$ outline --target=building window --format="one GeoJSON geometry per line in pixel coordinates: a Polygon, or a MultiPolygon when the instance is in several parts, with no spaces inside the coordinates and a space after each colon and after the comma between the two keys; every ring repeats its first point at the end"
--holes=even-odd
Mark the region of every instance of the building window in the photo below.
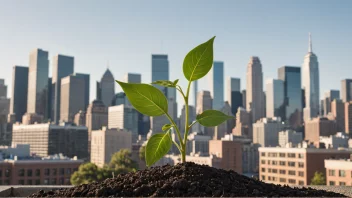
{"type": "Polygon", "coordinates": [[[59,184],[62,185],[64,185],[64,178],[60,178],[59,180],[59,184]]]}
{"type": "Polygon", "coordinates": [[[270,168],[268,168],[268,172],[271,173],[272,171],[272,169],[270,168]]]}
{"type": "Polygon", "coordinates": [[[0,177],[2,177],[2,170],[0,170],[0,177]]]}
{"type": "Polygon", "coordinates": [[[335,176],[335,170],[329,170],[328,172],[329,176],[335,176]]]}
{"type": "Polygon", "coordinates": [[[52,170],[52,175],[55,175],[53,176],[57,175],[57,169],[55,168],[53,169],[52,170]]]}
{"type": "Polygon", "coordinates": [[[64,168],[60,168],[60,175],[64,175],[65,173],[65,169],[64,168]]]}
{"type": "Polygon", "coordinates": [[[264,172],[265,172],[265,168],[262,168],[261,171],[264,172]]]}
{"type": "Polygon", "coordinates": [[[54,179],[51,179],[51,185],[56,185],[56,180],[57,182],[56,178],[52,178],[54,179]]]}
{"type": "Polygon", "coordinates": [[[290,175],[296,175],[296,172],[291,170],[289,170],[288,173],[290,175]]]}
{"type": "Polygon", "coordinates": [[[30,177],[32,176],[32,169],[27,169],[27,176],[30,177]]]}
{"type": "Polygon", "coordinates": [[[262,175],[261,178],[263,180],[265,180],[265,176],[262,175]]]}
{"type": "Polygon", "coordinates": [[[300,153],[298,154],[298,158],[304,158],[304,154],[300,153]]]}
{"type": "Polygon", "coordinates": [[[4,183],[4,185],[10,185],[10,181],[9,180],[5,180],[4,183]]]}
{"type": "Polygon", "coordinates": [[[23,169],[19,169],[18,174],[18,176],[24,176],[25,174],[25,170],[23,169]]]}
{"type": "Polygon", "coordinates": [[[277,157],[277,153],[269,153],[268,156],[271,157],[277,157]]]}
{"type": "Polygon", "coordinates": [[[66,170],[66,174],[69,175],[71,175],[71,168],[67,168],[66,170]]]}
{"type": "Polygon", "coordinates": [[[345,177],[346,175],[345,174],[345,170],[339,170],[339,177],[345,177]]]}
{"type": "Polygon", "coordinates": [[[279,153],[279,157],[285,157],[285,153],[279,153]]]}
{"type": "Polygon", "coordinates": [[[339,185],[342,186],[346,186],[346,183],[344,182],[339,182],[339,185]]]}
{"type": "Polygon", "coordinates": [[[261,156],[265,156],[265,153],[263,152],[262,151],[261,156]]]}
{"type": "Polygon", "coordinates": [[[286,164],[286,162],[285,161],[280,161],[279,163],[281,166],[285,166],[286,164]]]}
{"type": "Polygon", "coordinates": [[[32,185],[32,180],[27,180],[27,185],[32,185]]]}
{"type": "Polygon", "coordinates": [[[299,181],[299,185],[304,185],[304,181],[299,181]]]}
{"type": "Polygon", "coordinates": [[[286,183],[286,178],[280,178],[279,181],[282,182],[286,183]]]}
{"type": "Polygon", "coordinates": [[[40,176],[40,169],[36,169],[35,174],[35,176],[40,176]]]}
{"type": "Polygon", "coordinates": [[[293,167],[295,167],[295,162],[288,162],[288,166],[293,167]]]}
{"type": "Polygon", "coordinates": [[[277,161],[272,161],[272,165],[277,165],[278,164],[277,161]]]}
{"type": "Polygon", "coordinates": [[[277,169],[272,169],[272,173],[277,173],[278,172],[277,169]]]}
{"type": "Polygon", "coordinates": [[[73,171],[74,172],[78,171],[78,168],[74,168],[73,171]]]}
{"type": "Polygon", "coordinates": [[[277,177],[272,177],[272,181],[277,181],[277,177]]]}
{"type": "Polygon", "coordinates": [[[19,180],[18,183],[20,185],[24,185],[24,180],[19,180]]]}
{"type": "Polygon", "coordinates": [[[49,179],[47,178],[48,179],[44,179],[44,185],[49,185],[49,179]]]}
{"type": "Polygon", "coordinates": [[[11,173],[10,169],[6,169],[5,172],[5,177],[10,177],[10,173],[11,173]]]}
{"type": "Polygon", "coordinates": [[[288,153],[288,157],[291,158],[295,158],[296,157],[295,153],[288,153]]]}
{"type": "Polygon", "coordinates": [[[300,171],[299,170],[298,174],[300,177],[304,177],[304,172],[300,171]]]}
{"type": "Polygon", "coordinates": [[[41,183],[39,179],[35,180],[35,185],[40,185],[41,183]]]}
{"type": "Polygon", "coordinates": [[[50,169],[46,168],[44,171],[44,175],[49,176],[50,174],[50,169]]]}
{"type": "Polygon", "coordinates": [[[70,185],[70,178],[65,178],[65,183],[66,185],[70,185]]]}
{"type": "Polygon", "coordinates": [[[265,160],[261,160],[261,164],[265,164],[265,160]]]}
{"type": "Polygon", "coordinates": [[[296,182],[296,180],[292,179],[290,179],[287,181],[291,184],[295,184],[296,182]]]}
{"type": "Polygon", "coordinates": [[[335,186],[335,181],[330,181],[329,184],[331,186],[335,186]]]}
{"type": "Polygon", "coordinates": [[[304,163],[302,162],[298,162],[298,166],[299,168],[303,168],[304,167],[304,163]]]}
{"type": "Polygon", "coordinates": [[[271,176],[268,176],[268,181],[271,181],[271,176]]]}
{"type": "Polygon", "coordinates": [[[2,180],[0,180],[0,185],[3,185],[2,180]]]}
{"type": "Polygon", "coordinates": [[[279,170],[279,173],[282,174],[286,174],[286,170],[279,170]]]}

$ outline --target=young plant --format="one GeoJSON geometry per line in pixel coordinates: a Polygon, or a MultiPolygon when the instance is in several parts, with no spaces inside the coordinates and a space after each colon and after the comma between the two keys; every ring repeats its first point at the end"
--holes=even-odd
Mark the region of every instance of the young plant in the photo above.
{"type": "Polygon", "coordinates": [[[172,146],[172,143],[176,145],[182,157],[182,162],[186,162],[186,149],[188,133],[192,126],[197,122],[206,127],[213,127],[218,125],[229,119],[233,119],[234,117],[226,115],[220,111],[214,110],[207,110],[196,116],[196,121],[189,125],[189,108],[188,104],[190,88],[193,81],[198,80],[205,76],[211,69],[213,64],[213,44],[215,36],[206,42],[199,45],[189,52],[186,56],[183,63],[183,72],[185,77],[188,81],[188,86],[185,93],[183,90],[178,84],[178,79],[174,81],[162,80],[156,81],[151,84],[153,84],[170,88],[174,88],[178,90],[184,99],[186,111],[185,128],[184,136],[182,139],[180,131],[174,120],[171,117],[168,112],[168,102],[166,97],[160,90],[149,84],[141,84],[127,83],[116,81],[122,88],[134,108],[143,114],[150,116],[166,116],[170,122],[165,124],[162,128],[162,133],[155,134],[147,141],[145,156],[147,166],[151,166],[169,152],[172,146]],[[175,130],[179,143],[172,140],[171,135],[171,129],[175,130]]]}

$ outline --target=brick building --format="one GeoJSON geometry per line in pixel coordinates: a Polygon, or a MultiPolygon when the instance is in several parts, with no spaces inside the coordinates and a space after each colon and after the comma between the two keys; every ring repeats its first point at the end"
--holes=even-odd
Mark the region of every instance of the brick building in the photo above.
{"type": "Polygon", "coordinates": [[[326,185],[331,186],[352,186],[352,154],[350,158],[351,159],[343,159],[337,160],[329,159],[324,161],[326,170],[326,185]]]}

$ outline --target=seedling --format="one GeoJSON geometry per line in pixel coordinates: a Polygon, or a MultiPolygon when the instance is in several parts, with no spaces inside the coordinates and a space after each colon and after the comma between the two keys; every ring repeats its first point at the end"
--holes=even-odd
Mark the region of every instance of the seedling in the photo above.
{"type": "Polygon", "coordinates": [[[169,151],[174,143],[180,152],[182,158],[182,162],[186,162],[186,152],[187,138],[189,131],[194,124],[198,123],[206,127],[213,127],[218,125],[229,119],[233,119],[233,116],[229,116],[217,110],[207,110],[196,116],[196,121],[190,124],[189,119],[189,108],[188,104],[190,89],[192,82],[200,79],[206,75],[211,70],[213,63],[213,45],[215,36],[206,42],[199,45],[190,51],[186,56],[183,63],[183,72],[185,77],[188,81],[188,86],[186,92],[178,85],[178,79],[174,81],[162,80],[156,81],[151,84],[177,89],[184,99],[186,109],[185,130],[184,136],[182,140],[180,131],[174,120],[171,117],[168,112],[168,101],[164,94],[157,88],[149,84],[143,84],[127,83],[115,81],[120,85],[127,96],[130,102],[135,109],[143,114],[150,116],[166,116],[170,122],[165,124],[162,128],[162,133],[155,134],[147,141],[145,156],[147,166],[151,166],[169,152],[169,151]],[[171,128],[175,130],[179,144],[171,139],[171,128]]]}

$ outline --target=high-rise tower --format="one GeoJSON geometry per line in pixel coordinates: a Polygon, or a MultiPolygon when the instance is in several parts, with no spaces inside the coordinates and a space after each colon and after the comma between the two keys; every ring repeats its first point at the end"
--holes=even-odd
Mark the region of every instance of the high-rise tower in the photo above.
{"type": "Polygon", "coordinates": [[[100,82],[97,82],[97,99],[102,101],[106,107],[112,106],[111,105],[112,101],[115,94],[115,80],[110,70],[107,67],[107,69],[102,77],[100,82]]]}
{"type": "Polygon", "coordinates": [[[15,114],[15,120],[19,122],[22,121],[22,116],[26,113],[27,109],[27,102],[28,82],[28,67],[18,66],[14,66],[13,68],[12,81],[12,92],[10,106],[10,114],[15,114]]]}
{"type": "Polygon", "coordinates": [[[211,95],[213,99],[213,109],[220,110],[224,105],[224,62],[214,61],[212,69],[209,73],[210,73],[210,85],[211,95]]]}

